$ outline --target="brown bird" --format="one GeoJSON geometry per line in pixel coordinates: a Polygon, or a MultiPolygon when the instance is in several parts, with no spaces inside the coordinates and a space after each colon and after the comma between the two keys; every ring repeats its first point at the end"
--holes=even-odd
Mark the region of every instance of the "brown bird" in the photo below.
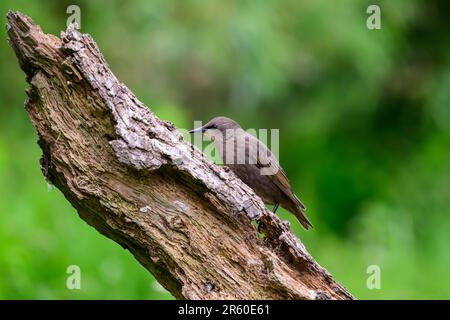
{"type": "Polygon", "coordinates": [[[228,166],[239,178],[256,192],[262,199],[264,203],[274,205],[273,212],[277,210],[280,205],[294,214],[305,229],[309,229],[312,225],[305,215],[306,208],[302,203],[294,194],[289,181],[284,171],[273,154],[262,142],[252,135],[246,132],[233,120],[226,117],[215,117],[203,126],[189,131],[190,133],[203,132],[213,140],[224,165],[228,166]]]}

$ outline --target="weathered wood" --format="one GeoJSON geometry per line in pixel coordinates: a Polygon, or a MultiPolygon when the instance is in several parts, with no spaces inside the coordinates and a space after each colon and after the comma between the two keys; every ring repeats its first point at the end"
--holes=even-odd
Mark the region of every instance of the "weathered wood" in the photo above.
{"type": "Polygon", "coordinates": [[[259,198],[231,172],[217,166],[204,158],[199,150],[184,140],[173,125],[160,120],[144,105],[114,76],[93,39],[71,27],[59,37],[46,34],[28,17],[18,12],[9,12],[7,16],[9,41],[30,84],[27,93],[26,110],[37,132],[42,150],[41,166],[46,179],[60,189],[86,222],[130,251],[142,265],[150,271],[162,285],[177,298],[184,299],[352,299],[351,294],[334,280],[328,272],[318,265],[292,233],[289,225],[267,210],[259,198]],[[251,222],[260,218],[266,227],[262,240],[251,222]]]}

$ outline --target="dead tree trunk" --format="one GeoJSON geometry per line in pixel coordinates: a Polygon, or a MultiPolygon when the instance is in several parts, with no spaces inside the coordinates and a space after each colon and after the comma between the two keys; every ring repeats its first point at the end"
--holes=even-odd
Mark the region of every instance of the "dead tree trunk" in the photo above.
{"type": "Polygon", "coordinates": [[[26,110],[37,132],[42,150],[41,167],[46,179],[57,187],[77,210],[81,218],[100,232],[130,251],[142,265],[152,273],[161,284],[177,298],[184,299],[353,299],[352,295],[334,280],[328,272],[317,264],[291,232],[289,226],[268,210],[250,188],[229,172],[205,159],[200,151],[185,141],[172,124],[160,120],[144,105],[114,76],[93,39],[71,27],[59,37],[46,34],[28,17],[18,12],[9,12],[7,29],[10,43],[26,76],[30,86],[27,90],[26,110]],[[251,222],[260,218],[266,225],[264,239],[260,238],[251,222]]]}

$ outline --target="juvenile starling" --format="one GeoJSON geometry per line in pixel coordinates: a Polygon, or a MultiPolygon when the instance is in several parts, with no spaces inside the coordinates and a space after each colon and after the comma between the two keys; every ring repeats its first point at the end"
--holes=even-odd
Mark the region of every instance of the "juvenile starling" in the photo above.
{"type": "Polygon", "coordinates": [[[309,229],[312,225],[305,215],[306,208],[298,198],[294,195],[289,181],[285,173],[272,153],[263,143],[252,135],[244,131],[239,124],[231,119],[224,117],[216,117],[200,128],[192,129],[189,133],[203,132],[213,140],[215,144],[223,163],[227,166],[245,183],[255,191],[262,199],[264,203],[274,205],[273,212],[276,212],[279,206],[283,207],[294,214],[305,229],[309,229]]]}

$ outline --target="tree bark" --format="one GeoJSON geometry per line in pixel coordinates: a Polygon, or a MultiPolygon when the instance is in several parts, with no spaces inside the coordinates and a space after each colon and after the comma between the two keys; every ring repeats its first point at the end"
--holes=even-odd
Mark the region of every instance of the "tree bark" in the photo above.
{"type": "Polygon", "coordinates": [[[328,272],[318,265],[291,231],[289,225],[268,210],[254,192],[232,173],[208,161],[197,148],[185,141],[173,125],[159,119],[123,84],[113,74],[93,39],[89,35],[79,33],[72,25],[58,37],[44,33],[31,19],[19,12],[9,12],[7,28],[10,45],[14,50],[28,82],[26,110],[38,134],[38,143],[42,149],[41,168],[47,180],[59,189],[87,223],[131,252],[140,263],[155,276],[158,281],[178,299],[353,299],[352,295],[334,280],[328,272]],[[259,219],[265,224],[264,234],[260,236],[251,221],[259,219]]]}

